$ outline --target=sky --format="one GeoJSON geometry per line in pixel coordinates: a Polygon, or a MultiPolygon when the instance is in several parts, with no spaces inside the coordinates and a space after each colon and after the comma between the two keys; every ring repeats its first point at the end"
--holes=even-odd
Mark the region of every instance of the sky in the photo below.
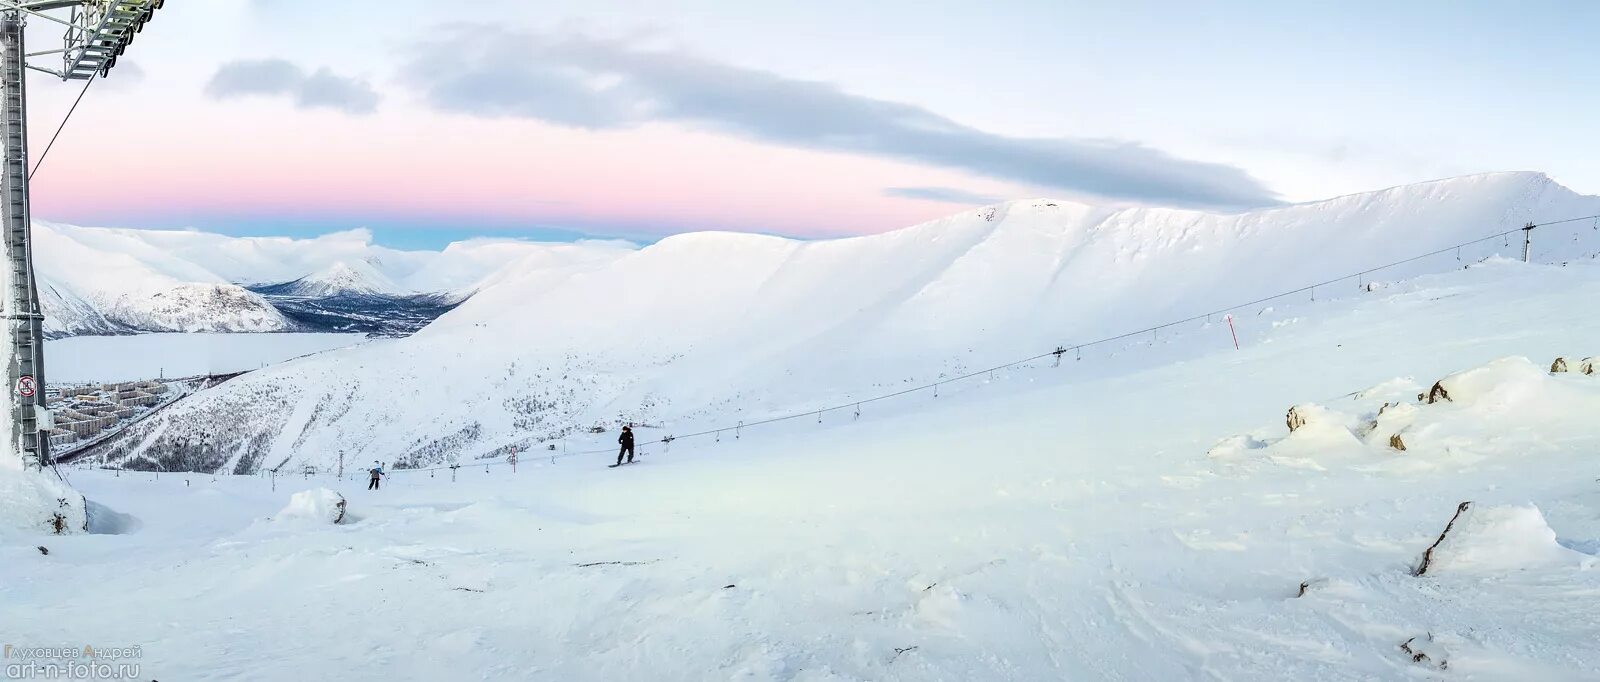
{"type": "MultiPolygon", "coordinates": [[[[304,236],[364,226],[390,247],[432,248],[477,234],[561,240],[589,235],[647,240],[691,230],[738,230],[816,238],[883,232],[997,201],[1041,196],[1117,206],[1146,205],[1237,211],[1479,172],[1538,169],[1579,192],[1600,193],[1599,48],[1589,34],[1600,19],[1600,3],[1578,2],[1137,2],[884,0],[729,3],[722,0],[472,0],[168,0],[104,81],[93,82],[33,181],[33,214],[38,218],[78,224],[304,236]]],[[[30,151],[36,161],[82,86],[30,74],[30,151]]],[[[32,20],[29,50],[48,49],[61,40],[58,26],[32,20]]]]}

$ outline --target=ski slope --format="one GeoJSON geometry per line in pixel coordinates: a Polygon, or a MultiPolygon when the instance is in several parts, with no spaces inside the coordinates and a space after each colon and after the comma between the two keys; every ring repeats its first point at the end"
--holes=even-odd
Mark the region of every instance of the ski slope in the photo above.
{"type": "Polygon", "coordinates": [[[0,620],[34,641],[142,647],[140,676],[153,679],[984,680],[1384,679],[1579,680],[1600,677],[1593,595],[1600,589],[1600,489],[1594,481],[1600,375],[1546,373],[1552,359],[1599,355],[1600,319],[1586,313],[1600,294],[1600,266],[1591,261],[1558,266],[1496,261],[1395,282],[1362,296],[1279,305],[1238,320],[1243,350],[1233,351],[1224,326],[1198,327],[1109,357],[1011,369],[940,395],[872,405],[859,417],[787,422],[728,438],[649,449],[636,465],[608,471],[605,456],[541,461],[528,452],[517,468],[395,473],[377,493],[350,479],[69,471],[73,483],[91,497],[98,534],[7,541],[0,545],[0,620]],[[1427,576],[1410,574],[1462,501],[1471,501],[1427,576]],[[325,495],[290,496],[324,486],[347,498],[346,524],[327,525],[325,495]],[[1415,396],[1443,378],[1454,400],[1420,405],[1415,396]],[[1309,417],[1292,435],[1283,420],[1290,405],[1309,417]],[[1388,446],[1390,432],[1405,436],[1404,453],[1388,446]]]}
{"type": "MultiPolygon", "coordinates": [[[[697,233],[678,235],[616,257],[553,258],[544,250],[484,281],[475,296],[412,337],[337,351],[261,371],[189,400],[132,431],[109,459],[126,467],[248,473],[264,468],[335,468],[338,454],[416,467],[501,455],[512,447],[590,447],[586,432],[631,420],[662,428],[650,436],[685,433],[859,401],[1038,353],[1241,303],[1532,222],[1600,213],[1600,198],[1579,195],[1536,173],[1501,173],[1444,180],[1262,211],[1227,215],[1165,209],[1113,209],[1046,200],[1019,200],[880,235],[812,242],[749,234],[697,233]]],[[[1354,295],[1389,280],[1455,269],[1522,248],[1508,236],[1325,288],[1323,298],[1354,295]]],[[[1532,253],[1537,262],[1584,260],[1600,251],[1600,232],[1585,222],[1540,228],[1532,253]]],[[[1226,347],[1226,336],[1210,334],[1198,349],[1226,347]]],[[[1110,354],[1121,344],[1090,350],[1110,354]]]]}

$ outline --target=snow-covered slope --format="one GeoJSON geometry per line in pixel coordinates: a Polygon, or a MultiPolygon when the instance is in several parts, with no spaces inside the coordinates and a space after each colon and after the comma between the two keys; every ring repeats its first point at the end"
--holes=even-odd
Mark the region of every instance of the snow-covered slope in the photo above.
{"type": "Polygon", "coordinates": [[[55,336],[153,331],[281,331],[292,325],[268,300],[247,288],[303,298],[356,295],[436,294],[458,302],[503,269],[528,257],[612,258],[631,249],[631,245],[607,242],[549,245],[511,240],[476,239],[452,244],[440,252],[400,251],[375,245],[365,230],[336,233],[312,239],[231,237],[201,232],[80,227],[35,221],[35,257],[48,334],[55,336]]]}
{"type": "MultiPolygon", "coordinates": [[[[96,514],[130,535],[39,538],[0,544],[0,622],[40,641],[139,642],[142,679],[332,679],[786,680],[1599,680],[1600,490],[1595,481],[1600,375],[1545,372],[1555,356],[1593,357],[1600,334],[1600,263],[1534,267],[1500,260],[1401,282],[1346,300],[1299,301],[1238,319],[1243,350],[1234,351],[1223,326],[1193,328],[1117,356],[1016,369],[942,393],[867,405],[860,419],[834,414],[651,449],[630,467],[605,469],[606,456],[549,461],[525,452],[519,467],[397,472],[368,492],[364,474],[260,477],[73,471],[92,500],[135,518],[96,514]],[[329,488],[348,501],[341,524],[294,519],[296,492],[329,488]],[[1290,435],[1284,410],[1313,403],[1326,408],[1290,435]],[[1417,401],[1437,380],[1453,399],[1417,401]],[[1413,576],[1432,546],[1430,570],[1413,576]]],[[[442,400],[395,385],[390,402],[418,402],[417,416],[444,408],[442,400]]],[[[347,452],[347,472],[369,462],[347,452]]]]}
{"type": "MultiPolygon", "coordinates": [[[[1453,179],[1244,214],[1222,215],[1163,209],[1112,210],[1048,200],[1016,201],[877,236],[812,243],[744,234],[686,233],[614,258],[570,258],[535,266],[504,268],[471,299],[410,339],[363,345],[252,374],[168,411],[132,434],[119,455],[133,465],[249,471],[259,466],[330,465],[334,453],[415,465],[484,453],[504,445],[563,437],[591,424],[629,418],[682,430],[855,400],[1019,357],[1240,302],[1534,221],[1600,213],[1600,198],[1577,195],[1538,173],[1504,173],[1453,179]],[[202,430],[219,436],[201,446],[192,436],[202,430]]],[[[1539,230],[1533,255],[1542,262],[1589,258],[1600,249],[1600,232],[1578,222],[1539,230]]],[[[1520,253],[1520,244],[1498,239],[1374,275],[1389,279],[1458,268],[1498,253],[1520,253]]],[[[1353,295],[1370,277],[1330,286],[1321,296],[1353,295]]]]}
{"type": "Polygon", "coordinates": [[[131,330],[156,331],[273,331],[283,328],[283,319],[266,300],[196,265],[147,248],[134,248],[132,240],[103,246],[81,236],[99,237],[98,231],[38,223],[35,228],[35,262],[46,319],[45,331],[53,335],[81,333],[112,333],[131,330]]]}

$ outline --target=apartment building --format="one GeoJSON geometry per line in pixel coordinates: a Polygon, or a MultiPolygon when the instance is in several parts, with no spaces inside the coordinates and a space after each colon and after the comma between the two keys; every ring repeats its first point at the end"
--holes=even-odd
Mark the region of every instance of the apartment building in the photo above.
{"type": "Polygon", "coordinates": [[[62,448],[78,441],[78,437],[75,433],[58,428],[49,430],[49,444],[52,449],[57,449],[62,448]]]}

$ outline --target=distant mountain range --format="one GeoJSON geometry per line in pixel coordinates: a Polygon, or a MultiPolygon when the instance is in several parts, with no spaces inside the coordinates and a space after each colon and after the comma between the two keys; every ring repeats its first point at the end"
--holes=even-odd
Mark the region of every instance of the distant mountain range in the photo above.
{"type": "Polygon", "coordinates": [[[365,230],[348,231],[311,239],[234,237],[202,232],[82,227],[37,221],[34,225],[36,263],[48,337],[165,332],[241,332],[342,331],[393,336],[410,334],[470,297],[483,283],[516,271],[524,260],[536,267],[632,249],[623,243],[542,244],[512,240],[477,239],[454,243],[440,251],[402,251],[375,245],[365,230]]]}
{"type": "Polygon", "coordinates": [[[361,333],[383,336],[404,336],[413,333],[462,302],[471,292],[412,293],[405,290],[382,271],[382,263],[375,256],[355,261],[338,261],[315,273],[287,282],[245,286],[248,290],[260,295],[283,315],[294,329],[307,331],[361,333]]]}

